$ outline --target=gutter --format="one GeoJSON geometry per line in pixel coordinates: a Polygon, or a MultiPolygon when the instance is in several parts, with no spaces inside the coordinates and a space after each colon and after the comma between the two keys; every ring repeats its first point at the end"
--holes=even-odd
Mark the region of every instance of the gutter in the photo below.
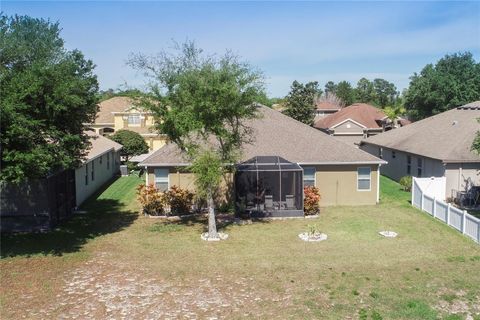
{"type": "MultiPolygon", "coordinates": [[[[376,164],[380,165],[383,164],[387,164],[388,162],[384,160],[379,160],[381,161],[359,161],[341,162],[335,161],[337,162],[298,162],[299,165],[357,165],[372,164],[376,164]]],[[[165,167],[169,166],[170,167],[175,167],[188,166],[191,164],[189,163],[140,163],[139,166],[152,167],[165,167]]]]}

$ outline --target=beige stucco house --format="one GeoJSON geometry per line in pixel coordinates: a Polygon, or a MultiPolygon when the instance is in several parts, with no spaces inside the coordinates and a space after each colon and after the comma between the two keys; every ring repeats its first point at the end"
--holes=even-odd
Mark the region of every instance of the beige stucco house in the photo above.
{"type": "Polygon", "coordinates": [[[100,103],[95,123],[87,125],[91,128],[94,129],[96,133],[101,135],[110,134],[122,129],[133,131],[139,133],[144,139],[149,147],[150,151],[156,150],[162,147],[166,143],[166,139],[164,135],[160,135],[153,130],[154,123],[154,119],[152,114],[136,106],[134,100],[128,97],[113,97],[100,103]]]}
{"type": "Polygon", "coordinates": [[[446,177],[446,187],[445,194],[446,198],[454,197],[458,191],[468,191],[471,187],[480,185],[480,156],[471,149],[472,142],[480,126],[477,120],[480,116],[480,100],[422,120],[401,128],[387,132],[365,139],[361,143],[361,149],[389,162],[381,168],[381,173],[395,180],[407,175],[418,177],[446,177]]]}
{"type": "MultiPolygon", "coordinates": [[[[363,138],[369,137],[394,128],[393,124],[381,109],[364,103],[355,103],[355,104],[342,108],[333,113],[317,119],[314,125],[314,127],[344,142],[357,146],[363,138]]],[[[411,122],[404,119],[398,119],[396,126],[403,126],[411,122]]]]}
{"type": "Polygon", "coordinates": [[[96,134],[90,131],[87,131],[90,137],[89,142],[90,140],[91,145],[81,166],[75,169],[75,181],[76,203],[77,207],[81,205],[84,201],[102,187],[107,182],[113,178],[119,171],[120,161],[120,151],[122,147],[121,145],[101,135],[96,134]]]}
{"type": "MultiPolygon", "coordinates": [[[[316,129],[297,121],[279,112],[264,106],[258,106],[259,118],[247,121],[246,125],[252,128],[253,143],[243,145],[242,161],[261,156],[276,156],[300,165],[303,169],[303,185],[315,185],[320,189],[322,206],[343,205],[373,205],[379,201],[379,167],[386,162],[357,148],[338,141],[332,137],[324,134],[316,129]]],[[[174,185],[194,190],[194,182],[193,175],[184,169],[190,164],[188,160],[175,144],[167,144],[139,164],[147,169],[146,184],[156,184],[158,189],[165,190],[174,185]]]]}

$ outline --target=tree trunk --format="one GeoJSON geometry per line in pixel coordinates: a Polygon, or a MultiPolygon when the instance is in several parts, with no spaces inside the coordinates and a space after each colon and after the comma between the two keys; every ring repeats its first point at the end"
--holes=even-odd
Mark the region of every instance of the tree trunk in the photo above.
{"type": "Polygon", "coordinates": [[[208,237],[211,239],[215,239],[219,237],[217,231],[215,217],[215,212],[213,198],[211,194],[210,194],[208,198],[208,212],[209,210],[208,217],[208,237]]]}

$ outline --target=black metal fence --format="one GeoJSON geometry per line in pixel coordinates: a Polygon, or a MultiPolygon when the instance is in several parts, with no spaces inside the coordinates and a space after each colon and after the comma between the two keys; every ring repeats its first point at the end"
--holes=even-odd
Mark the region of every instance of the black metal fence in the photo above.
{"type": "Polygon", "coordinates": [[[3,232],[19,232],[42,231],[48,230],[56,225],[61,221],[71,216],[76,205],[75,196],[75,175],[74,170],[65,170],[43,179],[25,181],[19,184],[3,183],[0,186],[0,230],[3,232]]]}

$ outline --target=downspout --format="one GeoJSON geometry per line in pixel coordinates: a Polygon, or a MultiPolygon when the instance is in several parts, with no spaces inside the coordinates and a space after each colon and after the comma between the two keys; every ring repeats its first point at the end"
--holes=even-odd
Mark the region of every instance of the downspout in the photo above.
{"type": "Polygon", "coordinates": [[[380,168],[381,164],[379,164],[377,168],[377,192],[376,201],[377,205],[379,202],[379,200],[380,196],[379,198],[380,186],[380,168]]]}
{"type": "Polygon", "coordinates": [[[145,178],[146,176],[145,181],[145,185],[148,186],[148,168],[149,167],[145,166],[145,178]]]}

